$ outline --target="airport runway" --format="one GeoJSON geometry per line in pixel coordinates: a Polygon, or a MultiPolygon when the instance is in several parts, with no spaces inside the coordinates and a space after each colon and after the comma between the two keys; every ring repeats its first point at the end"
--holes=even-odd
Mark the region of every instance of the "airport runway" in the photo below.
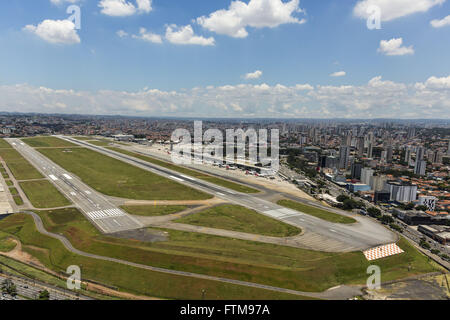
{"type": "Polygon", "coordinates": [[[379,245],[391,243],[397,241],[397,236],[386,228],[379,224],[371,220],[358,217],[358,222],[351,225],[338,224],[325,221],[312,216],[293,210],[285,208],[271,202],[252,195],[244,194],[173,171],[133,157],[68,137],[59,137],[63,139],[125,162],[173,180],[188,186],[208,193],[232,203],[240,205],[254,210],[265,215],[301,228],[305,232],[299,244],[306,248],[323,251],[332,252],[345,252],[359,250],[365,250],[379,245]]]}
{"type": "Polygon", "coordinates": [[[73,203],[84,213],[87,218],[93,222],[102,233],[111,233],[142,228],[143,226],[141,223],[114,205],[93,189],[85,184],[79,179],[54,163],[39,152],[18,139],[5,139],[44,175],[50,181],[73,203]]]}

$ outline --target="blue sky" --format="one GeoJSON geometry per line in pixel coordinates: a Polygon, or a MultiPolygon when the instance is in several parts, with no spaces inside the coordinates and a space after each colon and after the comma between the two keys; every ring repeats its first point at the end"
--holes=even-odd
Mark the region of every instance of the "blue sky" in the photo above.
{"type": "Polygon", "coordinates": [[[450,2],[443,0],[398,0],[301,0],[242,0],[230,7],[231,0],[77,0],[11,0],[0,2],[0,109],[4,111],[29,111],[44,110],[48,112],[154,115],[277,117],[426,117],[450,117],[450,16],[450,2]],[[364,6],[377,5],[381,10],[381,30],[367,29],[364,6]],[[81,8],[81,29],[77,30],[65,20],[69,15],[65,10],[73,3],[81,8]],[[381,107],[385,114],[379,114],[381,107]]]}

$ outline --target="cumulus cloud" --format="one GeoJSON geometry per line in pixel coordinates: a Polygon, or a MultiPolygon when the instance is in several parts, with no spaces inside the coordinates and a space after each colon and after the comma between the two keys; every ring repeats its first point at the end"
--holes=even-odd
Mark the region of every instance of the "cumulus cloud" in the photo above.
{"type": "Polygon", "coordinates": [[[444,18],[440,20],[438,20],[436,19],[431,21],[430,24],[435,28],[440,28],[445,26],[449,26],[450,24],[450,15],[449,15],[444,18]]]}
{"type": "Polygon", "coordinates": [[[283,24],[293,23],[301,24],[307,21],[299,18],[293,15],[304,11],[300,8],[300,0],[292,0],[288,2],[283,2],[280,0],[251,0],[247,3],[238,0],[232,1],[228,9],[224,9],[213,12],[208,16],[203,16],[196,19],[197,23],[210,31],[220,34],[226,35],[237,38],[244,38],[248,36],[247,27],[260,28],[273,28],[283,24]]]}
{"type": "Polygon", "coordinates": [[[368,12],[368,8],[372,6],[376,6],[380,8],[381,12],[381,21],[389,21],[406,16],[416,13],[422,12],[427,12],[431,8],[437,5],[443,4],[446,0],[359,0],[355,6],[353,11],[354,15],[360,18],[367,19],[372,14],[368,12]]]}
{"type": "Polygon", "coordinates": [[[335,72],[329,75],[332,77],[342,77],[346,76],[346,72],[344,71],[337,71],[339,72],[335,72]]]}
{"type": "Polygon", "coordinates": [[[144,40],[145,41],[159,44],[163,42],[162,38],[160,35],[149,32],[144,28],[140,28],[139,35],[134,35],[131,37],[138,39],[144,40]]]}
{"type": "Polygon", "coordinates": [[[191,25],[182,26],[178,27],[179,26],[173,24],[166,27],[166,31],[165,38],[171,43],[179,45],[192,45],[211,46],[215,46],[215,39],[212,37],[207,38],[200,36],[195,35],[193,29],[191,25]]]}
{"type": "Polygon", "coordinates": [[[76,31],[74,23],[68,20],[45,20],[36,26],[32,25],[28,25],[23,28],[23,30],[30,32],[36,35],[46,41],[50,43],[57,44],[76,44],[81,42],[81,41],[76,31]]]}
{"type": "Polygon", "coordinates": [[[248,80],[259,79],[263,74],[263,72],[259,70],[256,71],[251,73],[248,73],[243,77],[248,80]]]}
{"type": "Polygon", "coordinates": [[[125,0],[101,0],[98,5],[101,9],[101,13],[109,16],[118,17],[130,16],[139,13],[149,13],[152,9],[152,0],[136,0],[136,5],[129,1],[125,0]]]}
{"type": "Polygon", "coordinates": [[[412,46],[407,47],[403,46],[403,39],[401,38],[394,38],[390,40],[383,40],[380,42],[380,46],[378,50],[381,53],[390,56],[400,56],[414,54],[414,50],[412,46]]]}
{"type": "Polygon", "coordinates": [[[272,86],[267,84],[255,85],[250,84],[228,85],[220,87],[209,86],[177,91],[165,91],[147,88],[134,92],[103,90],[92,92],[88,91],[60,90],[23,84],[19,85],[0,85],[0,111],[96,114],[154,116],[217,117],[267,117],[312,118],[376,118],[380,117],[403,118],[450,118],[450,77],[430,77],[423,82],[408,84],[385,80],[380,75],[369,80],[365,85],[355,86],[336,86],[301,84],[290,86],[279,84],[272,86]]]}

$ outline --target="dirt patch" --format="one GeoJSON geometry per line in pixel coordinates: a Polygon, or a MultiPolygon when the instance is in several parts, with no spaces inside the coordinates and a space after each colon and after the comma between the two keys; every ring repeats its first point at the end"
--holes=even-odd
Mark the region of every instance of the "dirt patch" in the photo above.
{"type": "Polygon", "coordinates": [[[124,231],[115,233],[108,235],[117,238],[126,239],[130,239],[139,241],[152,243],[157,242],[168,241],[168,234],[165,232],[157,230],[145,229],[132,230],[124,231]]]}
{"type": "MultiPolygon", "coordinates": [[[[10,238],[16,243],[16,247],[11,251],[6,253],[0,253],[5,256],[19,261],[27,264],[36,265],[40,267],[45,268],[43,264],[37,259],[31,255],[22,250],[22,246],[21,242],[16,239],[10,238]]],[[[32,248],[35,249],[39,249],[43,250],[40,248],[32,248]]]]}
{"type": "Polygon", "coordinates": [[[449,291],[445,277],[445,275],[439,275],[417,279],[413,279],[396,282],[391,284],[383,285],[380,290],[369,290],[364,298],[371,300],[446,300],[450,299],[449,291]]]}

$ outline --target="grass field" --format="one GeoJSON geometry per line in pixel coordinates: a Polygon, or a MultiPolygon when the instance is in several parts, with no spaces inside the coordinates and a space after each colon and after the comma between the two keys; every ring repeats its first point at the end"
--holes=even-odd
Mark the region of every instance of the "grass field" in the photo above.
{"type": "Polygon", "coordinates": [[[58,207],[67,206],[72,203],[62,195],[56,187],[46,180],[37,180],[35,181],[31,181],[19,182],[20,186],[32,204],[36,208],[54,208],[58,207]]]}
{"type": "Polygon", "coordinates": [[[8,142],[1,138],[0,139],[0,148],[12,148],[12,147],[8,142]]]}
{"type": "MultiPolygon", "coordinates": [[[[370,264],[361,252],[343,253],[328,253],[214,236],[195,233],[167,230],[169,237],[167,241],[151,243],[109,237],[101,234],[75,208],[51,211],[39,212],[47,229],[55,233],[64,234],[76,248],[84,251],[164,268],[218,276],[304,291],[322,291],[340,284],[365,284],[367,277],[366,270],[370,264]]],[[[382,281],[387,281],[423,273],[435,271],[435,267],[405,240],[401,240],[399,244],[405,253],[375,261],[382,271],[382,281]],[[412,269],[408,270],[410,264],[412,269]]],[[[4,221],[0,221],[0,228],[4,230],[4,221]]],[[[35,252],[41,256],[43,252],[35,252]]]]}
{"type": "Polygon", "coordinates": [[[18,195],[17,195],[13,197],[13,199],[16,204],[16,205],[20,206],[24,204],[24,202],[22,198],[18,195]]]}
{"type": "Polygon", "coordinates": [[[259,191],[255,189],[236,183],[209,175],[193,170],[154,158],[136,153],[127,151],[119,148],[111,147],[107,147],[110,149],[117,152],[138,158],[140,159],[168,169],[206,181],[212,183],[234,190],[238,192],[247,193],[258,193],[259,191]]]}
{"type": "Polygon", "coordinates": [[[23,180],[40,179],[44,177],[25,159],[24,159],[20,153],[13,149],[0,149],[0,155],[6,163],[8,167],[14,176],[18,180],[23,180]]]}
{"type": "Polygon", "coordinates": [[[212,196],[188,187],[176,182],[128,164],[121,161],[91,150],[83,148],[70,149],[73,152],[64,152],[60,149],[39,149],[39,151],[50,159],[70,172],[75,174],[91,187],[104,194],[117,197],[139,200],[201,200],[213,198],[212,196]]]}
{"type": "Polygon", "coordinates": [[[18,195],[18,190],[14,187],[10,187],[9,189],[9,193],[10,192],[12,196],[14,196],[18,195]]]}
{"type": "Polygon", "coordinates": [[[39,148],[44,147],[44,148],[53,147],[74,147],[78,146],[74,144],[65,140],[55,137],[45,136],[47,137],[41,137],[25,138],[21,139],[22,141],[26,143],[30,146],[35,148],[39,148]]]}
{"type": "Polygon", "coordinates": [[[341,215],[335,213],[311,206],[307,205],[297,202],[289,200],[279,200],[277,204],[303,213],[308,214],[327,221],[335,223],[351,224],[356,222],[356,220],[352,218],[341,215]]]}
{"type": "Polygon", "coordinates": [[[10,238],[10,235],[1,231],[0,232],[0,252],[9,252],[13,250],[16,246],[15,242],[10,238]]]}
{"type": "Polygon", "coordinates": [[[221,205],[176,220],[174,222],[189,224],[199,226],[229,230],[276,237],[288,237],[300,234],[301,230],[300,229],[290,225],[260,214],[253,210],[237,205],[221,205]]]}
{"type": "Polygon", "coordinates": [[[284,299],[301,299],[302,297],[259,289],[212,281],[154,272],[117,263],[97,260],[73,254],[66,250],[60,242],[37,232],[32,218],[23,214],[17,214],[0,221],[0,228],[6,233],[12,234],[21,240],[23,246],[23,250],[39,259],[47,267],[58,272],[64,272],[69,265],[77,265],[82,266],[83,279],[93,280],[108,285],[116,287],[120,290],[138,294],[170,299],[184,299],[189,300],[202,298],[202,290],[206,290],[206,299],[247,299],[251,300],[284,299]]]}
{"type": "Polygon", "coordinates": [[[5,181],[7,186],[9,187],[14,185],[12,181],[11,180],[7,180],[5,181]]]}
{"type": "Polygon", "coordinates": [[[167,205],[159,206],[148,205],[144,206],[122,206],[121,208],[130,214],[134,215],[145,216],[163,216],[172,214],[183,211],[187,209],[187,206],[165,206],[167,205]]]}

